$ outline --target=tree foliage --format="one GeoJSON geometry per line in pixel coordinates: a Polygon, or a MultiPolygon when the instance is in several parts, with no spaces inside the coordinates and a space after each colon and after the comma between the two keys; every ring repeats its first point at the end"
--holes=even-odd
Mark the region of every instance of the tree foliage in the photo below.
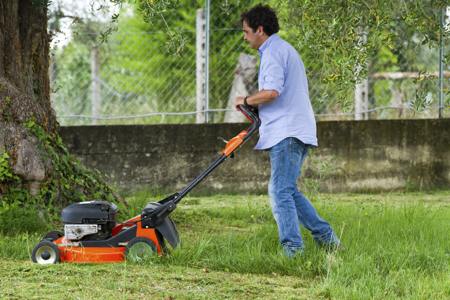
{"type": "MultiPolygon", "coordinates": [[[[321,0],[313,1],[283,0],[278,2],[277,6],[288,37],[302,54],[306,64],[310,69],[310,73],[319,74],[318,82],[324,83],[328,90],[325,94],[342,107],[350,107],[354,84],[357,80],[366,77],[371,62],[389,56],[398,62],[407,60],[410,68],[414,68],[417,52],[407,51],[424,44],[435,45],[439,42],[439,15],[444,7],[448,5],[447,1],[436,0],[409,0],[391,1],[387,0],[349,1],[333,1],[321,0]]],[[[407,64],[399,62],[403,69],[407,68],[407,64]]]]}
{"type": "MultiPolygon", "coordinates": [[[[196,88],[195,84],[196,52],[196,20],[197,10],[205,5],[203,0],[180,0],[176,1],[136,1],[134,8],[140,13],[126,23],[122,22],[119,27],[119,33],[122,25],[129,30],[130,24],[143,21],[136,21],[135,18],[142,19],[146,22],[139,27],[141,33],[150,32],[150,36],[143,37],[145,45],[149,52],[153,49],[151,60],[147,65],[151,68],[163,66],[165,72],[146,77],[149,84],[144,86],[153,86],[159,82],[158,99],[166,105],[169,100],[174,88],[177,92],[176,97],[191,104],[187,106],[187,110],[195,110],[195,100],[196,88]],[[154,48],[165,47],[155,54],[154,48]]],[[[210,71],[209,75],[210,85],[210,108],[223,108],[226,104],[234,75],[233,71],[237,65],[239,53],[245,50],[239,22],[239,15],[252,1],[245,3],[237,1],[224,1],[219,4],[215,3],[211,6],[210,61],[210,71]]],[[[130,27],[136,29],[135,25],[130,27]]]]}
{"type": "MultiPolygon", "coordinates": [[[[381,71],[436,71],[437,53],[429,51],[424,46],[435,46],[439,40],[439,15],[446,2],[441,0],[411,1],[406,0],[396,1],[331,1],[283,0],[265,2],[276,8],[281,22],[281,35],[298,49],[307,69],[312,101],[317,113],[353,110],[354,84],[369,73],[381,71]]],[[[110,35],[110,44],[102,50],[103,67],[102,76],[106,84],[115,89],[114,94],[103,108],[106,114],[117,112],[136,114],[143,111],[174,111],[183,102],[183,110],[195,111],[195,18],[197,8],[204,6],[204,0],[136,0],[127,2],[132,4],[134,15],[121,14],[118,32],[110,35]],[[131,100],[136,104],[125,106],[131,100]]],[[[258,55],[245,46],[240,33],[240,13],[258,2],[231,0],[211,3],[210,94],[210,107],[217,108],[225,107],[239,53],[243,51],[258,55]],[[223,31],[225,27],[235,31],[223,31]]],[[[433,81],[409,81],[405,90],[423,90],[415,93],[415,97],[422,101],[425,92],[433,88],[433,81]]],[[[402,83],[380,82],[372,89],[377,92],[402,83]]],[[[391,95],[377,94],[378,104],[387,104],[391,99],[391,95]]]]}
{"type": "MultiPolygon", "coordinates": [[[[196,98],[196,10],[203,5],[203,1],[184,0],[164,6],[162,2],[154,2],[155,6],[152,10],[143,2],[137,2],[123,9],[118,22],[118,30],[110,34],[107,44],[95,45],[100,48],[102,92],[105,100],[102,106],[102,115],[126,114],[135,115],[143,112],[172,111],[194,111],[196,98]]],[[[210,107],[220,108],[225,107],[240,51],[245,51],[238,22],[240,12],[244,9],[243,5],[230,4],[213,7],[212,18],[210,57],[210,107]]],[[[67,47],[58,52],[56,59],[61,67],[57,67],[57,98],[60,103],[56,103],[58,111],[67,115],[69,110],[59,110],[65,108],[74,109],[75,114],[89,114],[89,86],[83,85],[78,90],[73,86],[83,83],[90,71],[88,53],[92,43],[81,37],[87,34],[82,26],[74,26],[74,30],[77,34],[67,47]],[[67,96],[74,104],[61,106],[67,96]],[[74,72],[77,80],[73,80],[74,75],[70,76],[69,72],[74,72]],[[66,75],[70,80],[63,79],[66,75]]],[[[181,122],[194,121],[183,116],[177,119],[172,117],[170,121],[181,122]]],[[[159,122],[154,116],[151,121],[159,122]]]]}
{"type": "MultiPolygon", "coordinates": [[[[313,100],[317,113],[328,109],[351,110],[355,82],[366,77],[368,72],[375,72],[387,65],[388,69],[424,71],[429,71],[430,59],[435,59],[436,55],[424,52],[422,45],[436,46],[439,41],[440,24],[439,15],[448,4],[446,0],[402,0],[398,1],[380,0],[357,1],[301,0],[284,0],[280,1],[264,1],[276,8],[279,15],[282,27],[281,35],[293,44],[299,51],[306,65],[312,88],[318,90],[313,100]]],[[[177,19],[177,15],[189,1],[171,0],[150,1],[146,0],[138,0],[137,3],[145,19],[154,23],[159,22],[166,26],[171,40],[176,42],[180,37],[175,33],[173,24],[164,21],[164,16],[169,20],[177,19]]],[[[257,3],[253,1],[230,1],[212,2],[212,24],[235,27],[241,12],[257,3]],[[214,15],[218,10],[223,13],[214,15]]],[[[190,1],[192,6],[203,5],[205,1],[190,1]]],[[[447,41],[449,30],[448,26],[443,36],[447,41]]]]}

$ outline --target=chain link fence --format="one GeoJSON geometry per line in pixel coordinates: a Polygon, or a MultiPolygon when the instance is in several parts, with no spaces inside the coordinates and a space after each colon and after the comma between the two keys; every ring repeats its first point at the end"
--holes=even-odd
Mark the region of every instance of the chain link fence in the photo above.
{"type": "MultiPolygon", "coordinates": [[[[61,125],[127,124],[196,123],[197,107],[197,33],[193,30],[181,29],[176,37],[165,31],[143,32],[129,31],[125,28],[113,33],[105,43],[97,44],[95,34],[77,34],[66,46],[52,51],[50,75],[52,87],[52,103],[61,125]]],[[[365,119],[422,118],[437,118],[439,97],[439,49],[424,45],[399,54],[399,59],[385,56],[383,61],[370,61],[367,83],[367,95],[363,113],[365,119]]],[[[232,110],[231,104],[240,83],[250,93],[257,89],[257,53],[246,46],[239,28],[216,28],[210,28],[209,84],[209,95],[208,116],[209,122],[217,123],[227,121],[227,112],[232,110]],[[243,68],[241,63],[242,53],[253,63],[243,68]]],[[[333,86],[327,85],[321,73],[308,71],[310,95],[318,120],[343,120],[355,118],[353,103],[355,91],[352,87],[342,94],[349,100],[347,106],[337,105],[333,86]]],[[[442,117],[450,117],[450,71],[448,66],[444,66],[443,101],[442,117]]],[[[296,41],[290,41],[294,46],[296,41]]]]}
{"type": "MultiPolygon", "coordinates": [[[[107,42],[96,46],[80,43],[69,44],[61,52],[56,52],[52,66],[53,76],[53,104],[61,124],[68,125],[93,124],[130,124],[195,122],[195,113],[196,79],[195,45],[189,45],[182,55],[174,55],[167,50],[168,44],[154,38],[158,36],[165,36],[166,32],[117,32],[112,35],[107,42]]],[[[183,32],[183,36],[188,40],[195,40],[195,32],[183,32]]],[[[87,38],[82,35],[81,40],[87,38]]]]}

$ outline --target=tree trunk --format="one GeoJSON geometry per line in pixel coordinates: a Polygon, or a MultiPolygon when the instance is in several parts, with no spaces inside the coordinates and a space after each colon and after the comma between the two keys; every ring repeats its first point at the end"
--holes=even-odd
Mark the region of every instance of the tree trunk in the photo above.
{"type": "MultiPolygon", "coordinates": [[[[55,133],[57,128],[57,122],[50,103],[48,70],[49,64],[49,37],[47,31],[47,5],[42,1],[22,0],[18,1],[6,0],[0,0],[0,154],[7,152],[10,158],[9,163],[12,170],[25,184],[29,190],[36,192],[40,184],[51,172],[51,165],[39,150],[38,141],[27,129],[25,125],[27,121],[32,121],[40,126],[50,133],[55,133]]],[[[0,185],[0,195],[2,190],[0,185]]]]}

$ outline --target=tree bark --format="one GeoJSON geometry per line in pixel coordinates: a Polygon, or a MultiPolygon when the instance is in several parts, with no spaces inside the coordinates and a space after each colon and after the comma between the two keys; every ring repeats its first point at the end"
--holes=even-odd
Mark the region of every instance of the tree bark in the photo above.
{"type": "Polygon", "coordinates": [[[58,125],[50,101],[50,88],[48,72],[49,64],[49,35],[47,31],[47,1],[25,0],[0,0],[0,153],[7,151],[10,157],[10,165],[15,175],[19,176],[22,181],[29,184],[29,188],[32,192],[39,188],[39,183],[45,180],[51,172],[51,164],[39,148],[39,143],[36,137],[31,134],[24,124],[30,120],[42,127],[49,133],[56,133],[58,125]]]}

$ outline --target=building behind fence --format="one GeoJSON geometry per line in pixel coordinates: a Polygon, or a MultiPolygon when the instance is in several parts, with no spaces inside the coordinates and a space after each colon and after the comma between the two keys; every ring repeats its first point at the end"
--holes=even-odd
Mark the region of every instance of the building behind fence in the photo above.
{"type": "MultiPolygon", "coordinates": [[[[244,44],[241,29],[206,27],[204,12],[200,9],[197,14],[197,23],[192,31],[184,29],[179,36],[170,36],[168,32],[156,31],[152,32],[130,31],[126,28],[121,28],[110,36],[107,42],[100,44],[94,43],[92,33],[81,33],[62,49],[53,51],[51,69],[52,99],[59,121],[63,125],[120,124],[188,123],[203,122],[217,123],[239,121],[233,114],[232,101],[235,96],[249,94],[257,89],[258,60],[256,51],[252,51],[244,44]],[[209,45],[206,37],[209,32],[209,45]]],[[[367,78],[344,93],[350,101],[347,107],[335,106],[333,87],[326,84],[320,73],[307,71],[310,91],[310,97],[319,120],[416,118],[437,118],[439,114],[439,97],[442,92],[441,117],[450,117],[450,71],[448,66],[442,65],[442,86],[439,80],[439,49],[424,45],[415,50],[419,60],[414,60],[414,65],[406,53],[401,61],[385,66],[385,70],[370,73],[367,78]]],[[[296,41],[290,41],[294,46],[296,41]]]]}

